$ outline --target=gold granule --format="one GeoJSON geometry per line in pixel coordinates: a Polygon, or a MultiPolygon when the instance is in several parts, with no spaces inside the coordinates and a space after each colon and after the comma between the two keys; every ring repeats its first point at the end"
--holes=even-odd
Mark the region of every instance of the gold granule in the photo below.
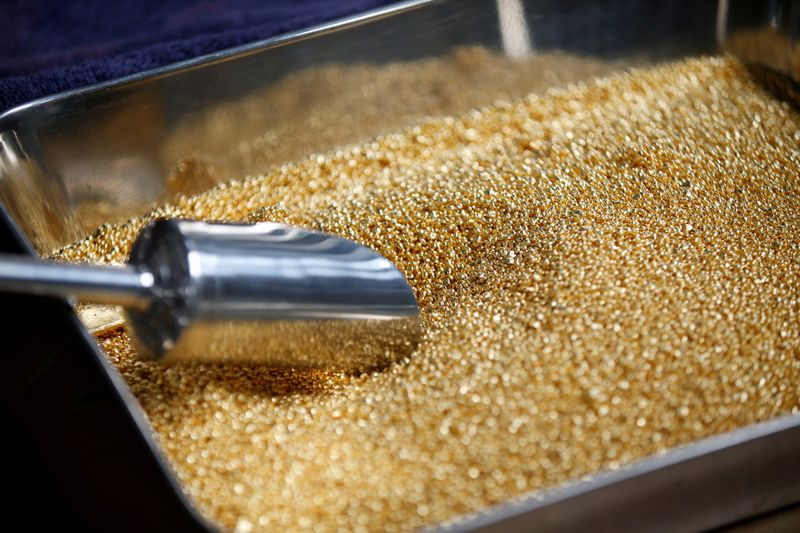
{"type": "Polygon", "coordinates": [[[415,289],[424,313],[425,337],[415,356],[382,372],[360,375],[195,365],[166,368],[136,359],[123,332],[108,334],[99,341],[141,403],[184,488],[206,516],[225,527],[259,530],[409,530],[438,522],[725,431],[800,410],[800,190],[800,114],[769,95],[731,58],[703,58],[620,74],[573,87],[423,123],[405,131],[273,169],[263,176],[221,185],[206,193],[183,198],[126,224],[101,227],[94,235],[59,252],[56,257],[74,261],[119,262],[144,221],[159,216],[228,220],[271,220],[316,228],[363,242],[395,262],[415,289]]]}

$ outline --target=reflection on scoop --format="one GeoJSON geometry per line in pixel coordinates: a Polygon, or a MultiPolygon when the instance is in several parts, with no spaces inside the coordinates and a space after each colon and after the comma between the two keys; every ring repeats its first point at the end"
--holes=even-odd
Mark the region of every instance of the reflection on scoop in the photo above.
{"type": "Polygon", "coordinates": [[[378,368],[409,355],[416,347],[420,333],[419,310],[411,287],[392,263],[372,250],[342,238],[274,223],[228,224],[161,219],[146,226],[135,242],[126,268],[46,263],[35,259],[0,256],[0,289],[29,293],[75,297],[86,302],[121,305],[125,310],[127,328],[143,357],[163,361],[197,361],[358,370],[378,368]]]}

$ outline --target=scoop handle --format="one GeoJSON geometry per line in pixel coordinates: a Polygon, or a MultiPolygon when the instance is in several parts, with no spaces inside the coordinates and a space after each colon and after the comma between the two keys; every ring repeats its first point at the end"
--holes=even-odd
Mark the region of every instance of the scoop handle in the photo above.
{"type": "Polygon", "coordinates": [[[144,309],[151,303],[154,278],[150,272],[139,270],[131,266],[116,267],[48,262],[29,257],[7,254],[0,254],[0,291],[62,297],[73,297],[86,302],[118,305],[131,309],[144,309]]]}

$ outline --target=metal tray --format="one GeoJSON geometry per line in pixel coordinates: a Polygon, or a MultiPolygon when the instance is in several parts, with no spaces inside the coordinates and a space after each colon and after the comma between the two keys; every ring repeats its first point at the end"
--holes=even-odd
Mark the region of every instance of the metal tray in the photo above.
{"type": "MultiPolygon", "coordinates": [[[[644,64],[716,51],[717,2],[707,0],[637,2],[629,0],[560,2],[556,0],[416,0],[117,81],[32,102],[0,116],[0,250],[42,255],[93,230],[96,225],[136,213],[166,196],[168,171],[188,153],[164,148],[179,130],[211,118],[224,120],[234,105],[297,72],[323,65],[385,64],[444,56],[458,46],[474,45],[509,54],[557,50],[612,61],[617,65],[644,64]],[[86,215],[98,200],[114,206],[101,221],[86,215]]],[[[26,356],[3,358],[0,380],[2,416],[23,434],[28,447],[79,522],[93,528],[195,530],[214,529],[192,509],[150,434],[141,409],[65,301],[6,295],[3,300],[15,311],[3,335],[8,352],[26,356]],[[51,335],[36,335],[45,322],[51,335]]],[[[702,441],[632,465],[477,513],[447,528],[455,531],[500,530],[597,529],[695,530],[723,526],[800,502],[800,416],[789,416],[702,441]]],[[[336,115],[317,130],[305,132],[303,155],[325,149],[336,115]]],[[[202,128],[196,128],[192,145],[224,169],[225,161],[214,161],[218,141],[202,128]]],[[[253,107],[252,123],[264,132],[274,131],[277,119],[253,107]]],[[[339,140],[349,144],[381,132],[376,130],[339,140]]],[[[307,105],[326,99],[325,93],[311,93],[307,105]]],[[[409,110],[408,122],[431,110],[409,110]]],[[[284,162],[277,155],[263,166],[284,162]]],[[[242,140],[231,133],[230,146],[242,140]]]]}

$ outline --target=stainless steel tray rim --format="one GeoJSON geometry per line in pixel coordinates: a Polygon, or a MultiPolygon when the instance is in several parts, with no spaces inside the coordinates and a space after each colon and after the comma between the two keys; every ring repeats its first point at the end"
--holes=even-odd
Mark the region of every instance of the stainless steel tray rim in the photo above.
{"type": "MultiPolygon", "coordinates": [[[[800,414],[790,414],[775,419],[743,427],[730,432],[712,436],[623,466],[616,470],[602,472],[555,487],[517,497],[512,501],[478,511],[455,521],[447,530],[466,531],[496,527],[505,520],[526,515],[534,522],[541,511],[553,506],[608,489],[617,485],[741,446],[781,435],[790,435],[800,444],[800,414]]],[[[39,114],[57,113],[61,104],[68,104],[76,99],[109,92],[128,86],[145,85],[152,82],[258,54],[262,52],[333,34],[434,5],[461,6],[468,4],[449,0],[408,0],[309,28],[222,51],[115,80],[42,98],[16,107],[0,115],[0,134],[25,130],[27,117],[39,114]]],[[[120,391],[137,425],[142,428],[149,427],[142,412],[121,377],[95,346],[95,353],[120,391]]],[[[34,248],[28,236],[18,227],[13,229],[21,236],[32,252],[34,248]]],[[[171,468],[152,440],[152,446],[167,471],[171,468]]],[[[91,335],[82,327],[84,338],[91,343],[91,335]]],[[[180,487],[174,474],[170,482],[176,487],[180,487]]],[[[485,5],[494,5],[494,1],[484,0],[485,5]]],[[[0,156],[4,150],[0,136],[0,156]]],[[[800,470],[794,473],[796,478],[800,478],[800,470]]],[[[796,485],[800,488],[800,479],[796,479],[796,485]]],[[[0,175],[3,170],[0,157],[0,175]]]]}
{"type": "Polygon", "coordinates": [[[491,526],[499,520],[511,518],[575,498],[588,495],[624,481],[631,481],[649,474],[660,472],[667,468],[703,458],[711,454],[724,451],[736,446],[750,443],[777,434],[789,431],[800,431],[800,414],[792,413],[723,433],[706,437],[697,441],[675,447],[667,450],[621,466],[613,470],[604,470],[575,479],[560,486],[540,490],[516,498],[510,502],[504,503],[471,513],[453,521],[453,525],[438,529],[442,531],[465,533],[491,526]]]}
{"type": "Polygon", "coordinates": [[[267,49],[289,45],[306,39],[319,37],[325,34],[368,23],[404,12],[443,2],[448,0],[404,0],[382,7],[376,8],[302,29],[285,33],[239,46],[228,48],[215,52],[115,79],[61,92],[24,103],[0,113],[0,130],[6,129],[6,123],[12,123],[16,116],[32,109],[36,109],[45,104],[53,104],[79,96],[103,91],[171,75],[262,52],[267,49]]]}

